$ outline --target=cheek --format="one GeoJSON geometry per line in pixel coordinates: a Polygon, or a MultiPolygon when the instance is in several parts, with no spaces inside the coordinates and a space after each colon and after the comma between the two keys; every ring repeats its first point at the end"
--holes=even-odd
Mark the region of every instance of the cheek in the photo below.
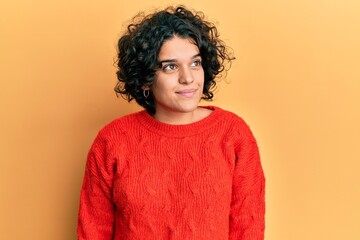
{"type": "Polygon", "coordinates": [[[151,85],[150,89],[152,92],[155,99],[167,98],[166,97],[166,95],[170,93],[172,91],[173,87],[170,83],[169,79],[164,79],[158,78],[160,79],[155,80],[153,84],[151,85]]]}
{"type": "Polygon", "coordinates": [[[199,84],[204,84],[204,79],[205,81],[204,76],[204,71],[202,70],[200,71],[198,71],[196,75],[196,78],[199,84]]]}

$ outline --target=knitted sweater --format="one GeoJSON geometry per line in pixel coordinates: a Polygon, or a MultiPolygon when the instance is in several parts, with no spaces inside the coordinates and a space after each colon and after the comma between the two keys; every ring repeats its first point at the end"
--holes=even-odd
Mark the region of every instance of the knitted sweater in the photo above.
{"type": "Polygon", "coordinates": [[[81,194],[78,224],[78,239],[97,240],[150,239],[163,240],[172,239],[183,240],[188,239],[205,240],[264,240],[264,178],[256,142],[246,123],[234,114],[216,107],[206,107],[213,110],[209,116],[197,122],[183,125],[171,125],[159,122],[143,111],[119,118],[106,126],[99,132],[89,152],[81,194]]]}

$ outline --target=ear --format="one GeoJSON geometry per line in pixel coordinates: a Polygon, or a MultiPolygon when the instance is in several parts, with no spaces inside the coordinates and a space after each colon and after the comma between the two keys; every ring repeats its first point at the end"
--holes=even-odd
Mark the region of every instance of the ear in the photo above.
{"type": "Polygon", "coordinates": [[[142,88],[144,90],[150,90],[150,86],[143,85],[142,88]]]}

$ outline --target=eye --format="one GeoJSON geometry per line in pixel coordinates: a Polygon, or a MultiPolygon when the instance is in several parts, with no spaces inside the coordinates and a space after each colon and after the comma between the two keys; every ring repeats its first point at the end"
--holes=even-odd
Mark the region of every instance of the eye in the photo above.
{"type": "Polygon", "coordinates": [[[197,67],[201,66],[201,60],[197,59],[199,60],[195,60],[191,65],[191,67],[197,67]]]}
{"type": "Polygon", "coordinates": [[[173,71],[177,69],[177,66],[174,64],[166,64],[168,65],[163,66],[162,70],[168,72],[169,71],[173,71]]]}

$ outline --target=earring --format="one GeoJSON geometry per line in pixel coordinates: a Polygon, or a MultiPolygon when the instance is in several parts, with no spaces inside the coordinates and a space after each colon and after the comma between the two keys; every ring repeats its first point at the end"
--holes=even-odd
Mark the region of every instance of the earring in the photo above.
{"type": "Polygon", "coordinates": [[[148,97],[150,93],[149,89],[144,89],[143,91],[143,95],[145,98],[149,98],[148,97]]]}

